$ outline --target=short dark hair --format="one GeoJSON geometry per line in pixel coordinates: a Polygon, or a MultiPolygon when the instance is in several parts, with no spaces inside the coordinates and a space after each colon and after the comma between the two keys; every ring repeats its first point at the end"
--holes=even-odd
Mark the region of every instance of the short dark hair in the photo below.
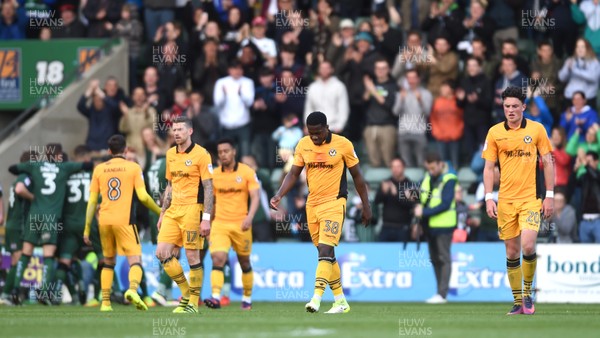
{"type": "Polygon", "coordinates": [[[372,15],[375,17],[379,19],[383,19],[386,23],[389,23],[390,19],[390,18],[389,14],[387,10],[378,10],[372,15]]]}
{"type": "Polygon", "coordinates": [[[511,38],[507,38],[502,41],[502,45],[507,44],[511,44],[515,46],[517,46],[517,41],[515,39],[511,38]]]}
{"type": "Polygon", "coordinates": [[[510,98],[510,97],[519,99],[521,102],[525,102],[526,96],[523,89],[519,87],[513,86],[508,86],[502,93],[502,100],[505,100],[506,98],[510,98]]]}
{"type": "Polygon", "coordinates": [[[33,151],[25,151],[21,154],[20,159],[20,163],[28,162],[34,155],[35,157],[35,152],[33,151]]]}
{"type": "Polygon", "coordinates": [[[477,65],[482,66],[482,60],[479,58],[474,56],[470,56],[468,57],[467,58],[465,64],[469,62],[467,61],[474,60],[479,64],[477,65]]]}
{"type": "Polygon", "coordinates": [[[90,153],[90,149],[85,145],[79,145],[75,147],[74,152],[75,157],[81,157],[86,155],[90,153]]]}
{"type": "Polygon", "coordinates": [[[551,46],[549,47],[553,48],[553,46],[551,42],[549,41],[551,40],[544,40],[540,41],[537,45],[537,48],[540,48],[544,46],[551,46]]]}
{"type": "Polygon", "coordinates": [[[419,37],[421,40],[421,36],[422,32],[420,30],[416,29],[410,29],[407,33],[407,37],[412,36],[410,35],[415,35],[419,37]]]}
{"type": "Polygon", "coordinates": [[[583,91],[578,90],[576,91],[572,94],[572,98],[576,95],[578,94],[582,96],[582,98],[587,100],[586,95],[583,91]]]}
{"type": "Polygon", "coordinates": [[[204,40],[203,44],[206,45],[208,43],[213,43],[218,46],[219,45],[219,41],[213,37],[208,37],[204,40]]]}
{"type": "Polygon", "coordinates": [[[502,60],[512,60],[515,65],[517,65],[517,60],[515,56],[514,55],[504,54],[502,56],[502,60]]]}
{"type": "Polygon", "coordinates": [[[193,128],[193,125],[191,120],[185,116],[181,115],[172,120],[172,124],[179,123],[185,123],[188,128],[193,128]]]}
{"type": "Polygon", "coordinates": [[[395,156],[391,159],[390,163],[395,161],[399,161],[404,165],[402,166],[406,166],[406,164],[403,158],[399,156],[395,156]]]}
{"type": "Polygon", "coordinates": [[[295,54],[297,51],[297,45],[290,43],[286,44],[282,44],[280,48],[280,52],[286,52],[295,54]]]}
{"type": "Polygon", "coordinates": [[[274,75],[273,70],[267,67],[261,67],[259,71],[259,77],[270,76],[274,75]]]}
{"type": "Polygon", "coordinates": [[[317,126],[315,125],[327,126],[327,118],[325,114],[319,111],[316,111],[309,114],[306,121],[306,125],[317,126]]]}
{"type": "Polygon", "coordinates": [[[51,157],[49,158],[54,158],[59,155],[63,153],[63,151],[62,144],[58,143],[48,143],[45,148],[46,156],[51,157]]]}
{"type": "Polygon", "coordinates": [[[420,77],[420,72],[416,69],[418,68],[411,68],[413,69],[409,69],[405,71],[405,76],[409,73],[413,72],[417,74],[417,77],[420,77]]]}
{"type": "Polygon", "coordinates": [[[486,46],[484,40],[481,38],[477,36],[473,38],[471,43],[477,42],[481,43],[485,46],[486,46]]]}
{"type": "Polygon", "coordinates": [[[120,154],[124,153],[126,146],[126,141],[124,136],[119,134],[114,134],[116,135],[111,136],[108,141],[109,149],[113,155],[120,154]]]}
{"type": "Polygon", "coordinates": [[[425,157],[425,162],[428,163],[438,162],[442,162],[442,158],[440,154],[437,152],[428,152],[425,157]]]}
{"type": "Polygon", "coordinates": [[[229,62],[228,68],[242,68],[242,66],[241,62],[237,59],[234,59],[229,62]]]}
{"type": "Polygon", "coordinates": [[[229,138],[222,138],[217,141],[217,146],[221,145],[222,144],[227,144],[231,145],[232,148],[235,149],[235,143],[233,139],[229,138]]]}
{"type": "Polygon", "coordinates": [[[586,152],[586,156],[592,156],[592,157],[594,161],[598,161],[599,159],[599,154],[596,152],[592,150],[589,150],[586,152]]]}
{"type": "Polygon", "coordinates": [[[450,79],[447,79],[443,81],[442,82],[440,87],[444,85],[448,85],[453,91],[456,87],[455,81],[450,79]]]}

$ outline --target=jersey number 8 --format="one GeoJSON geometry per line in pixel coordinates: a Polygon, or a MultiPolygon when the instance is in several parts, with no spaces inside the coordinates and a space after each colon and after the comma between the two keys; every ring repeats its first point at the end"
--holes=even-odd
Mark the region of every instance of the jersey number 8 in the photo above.
{"type": "Polygon", "coordinates": [[[121,187],[121,182],[118,178],[114,177],[108,180],[108,185],[109,189],[107,194],[109,199],[109,200],[114,201],[118,200],[121,196],[120,185],[121,187]]]}

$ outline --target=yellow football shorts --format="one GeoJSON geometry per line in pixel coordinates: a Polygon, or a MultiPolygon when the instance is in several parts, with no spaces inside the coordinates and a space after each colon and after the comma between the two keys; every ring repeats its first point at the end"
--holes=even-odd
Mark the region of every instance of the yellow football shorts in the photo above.
{"type": "Polygon", "coordinates": [[[339,198],[335,200],[314,206],[307,206],[306,209],[307,220],[309,232],[313,243],[316,247],[320,243],[332,246],[338,246],[341,235],[346,211],[346,198],[339,198]]]}
{"type": "Polygon", "coordinates": [[[127,225],[105,225],[99,224],[99,230],[100,240],[104,257],[115,257],[116,254],[124,256],[141,256],[141,246],[137,227],[135,224],[127,225]]]}
{"type": "Polygon", "coordinates": [[[157,239],[157,243],[169,243],[187,249],[191,249],[198,250],[203,249],[204,243],[204,238],[200,236],[200,225],[202,214],[203,204],[190,204],[188,205],[171,205],[166,211],[164,215],[157,239]]]}
{"type": "Polygon", "coordinates": [[[515,202],[499,201],[497,208],[498,212],[498,224],[499,238],[502,240],[512,239],[520,235],[522,230],[527,229],[536,231],[539,231],[541,220],[541,199],[537,199],[532,201],[515,202]]]}
{"type": "Polygon", "coordinates": [[[242,221],[238,222],[226,222],[215,219],[212,223],[209,249],[211,253],[216,252],[223,252],[228,253],[231,246],[237,254],[241,256],[248,256],[251,254],[252,244],[252,230],[242,231],[241,226],[242,221]]]}

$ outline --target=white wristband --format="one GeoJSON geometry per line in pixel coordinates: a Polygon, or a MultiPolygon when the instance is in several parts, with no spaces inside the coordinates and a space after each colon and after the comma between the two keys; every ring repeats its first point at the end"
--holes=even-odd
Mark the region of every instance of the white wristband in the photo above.
{"type": "Polygon", "coordinates": [[[546,191],[546,198],[554,198],[554,191],[546,191]]]}
{"type": "Polygon", "coordinates": [[[211,215],[207,213],[203,213],[202,216],[202,220],[205,221],[210,221],[211,219],[211,215]]]}
{"type": "Polygon", "coordinates": [[[493,200],[494,196],[493,193],[486,193],[485,196],[485,201],[492,200],[493,200]]]}

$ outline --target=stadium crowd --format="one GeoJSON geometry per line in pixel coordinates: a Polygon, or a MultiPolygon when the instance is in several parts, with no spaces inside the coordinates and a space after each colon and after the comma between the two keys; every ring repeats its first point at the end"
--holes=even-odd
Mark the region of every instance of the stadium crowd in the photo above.
{"type": "MultiPolygon", "coordinates": [[[[255,218],[254,234],[255,241],[271,241],[290,236],[308,241],[307,229],[302,226],[305,188],[300,184],[287,199],[286,214],[270,211],[265,200],[273,195],[272,172],[290,170],[294,147],[305,133],[304,120],[311,111],[325,112],[331,131],[352,140],[365,168],[389,168],[392,177],[380,177],[372,195],[375,204],[382,204],[382,227],[378,234],[380,241],[416,240],[407,228],[411,224],[414,202],[402,194],[403,187],[418,186],[404,175],[405,169],[422,167],[426,151],[437,150],[448,164],[448,171],[469,166],[478,178],[472,185],[457,188],[459,227],[468,236],[456,236],[457,241],[498,240],[495,223],[484,214],[481,153],[488,128],[504,119],[500,94],[509,85],[521,87],[528,94],[526,117],[544,124],[553,146],[556,169],[556,213],[548,228],[540,232],[541,240],[563,243],[578,242],[600,242],[600,194],[598,156],[600,141],[597,107],[598,84],[600,80],[600,36],[596,33],[600,15],[598,1],[554,0],[442,0],[334,1],[328,0],[114,1],[6,0],[1,3],[0,34],[1,40],[18,39],[104,38],[119,37],[129,42],[129,83],[119,83],[115,77],[92,81],[72,113],[87,117],[90,128],[84,145],[95,158],[106,154],[108,137],[119,132],[127,137],[129,157],[139,163],[146,172],[173,142],[169,121],[179,116],[188,116],[194,123],[193,141],[211,150],[215,164],[216,141],[224,136],[236,141],[240,158],[258,171],[265,202],[255,218]],[[31,27],[30,20],[50,13],[63,19],[59,27],[31,27]],[[467,205],[461,196],[466,192],[475,196],[475,203],[467,205]],[[277,228],[277,219],[293,225],[277,228]]],[[[360,219],[360,203],[351,198],[347,220],[360,219]]],[[[364,236],[358,228],[344,236],[347,241],[377,238],[364,236]]],[[[142,206],[140,229],[150,229],[147,213],[142,206]]]]}

